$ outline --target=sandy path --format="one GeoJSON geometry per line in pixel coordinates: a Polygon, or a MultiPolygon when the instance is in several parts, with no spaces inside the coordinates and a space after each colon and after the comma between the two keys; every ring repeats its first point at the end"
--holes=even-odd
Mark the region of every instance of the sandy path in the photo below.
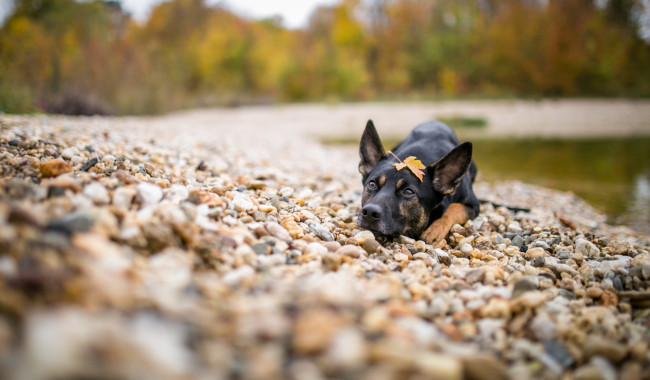
{"type": "Polygon", "coordinates": [[[246,107],[231,109],[209,109],[185,111],[165,116],[166,122],[177,123],[191,121],[191,125],[209,125],[212,130],[239,132],[248,135],[270,130],[279,135],[306,135],[318,137],[359,137],[368,118],[373,119],[381,135],[399,137],[406,135],[414,125],[426,120],[454,116],[479,117],[487,119],[489,126],[483,133],[490,137],[561,137],[566,138],[589,137],[604,137],[650,135],[650,100],[567,100],[515,101],[501,100],[497,101],[457,101],[402,103],[358,103],[329,105],[323,104],[308,104],[246,107]]]}

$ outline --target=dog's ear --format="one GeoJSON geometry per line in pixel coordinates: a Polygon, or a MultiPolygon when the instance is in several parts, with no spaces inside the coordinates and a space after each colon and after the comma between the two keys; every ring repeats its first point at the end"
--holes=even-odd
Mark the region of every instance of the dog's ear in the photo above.
{"type": "Polygon", "coordinates": [[[455,148],[429,167],[429,171],[432,175],[434,189],[439,192],[446,195],[454,193],[459,185],[463,177],[469,168],[471,163],[472,153],[472,143],[466,142],[455,148]]]}
{"type": "Polygon", "coordinates": [[[360,141],[360,145],[359,150],[360,156],[359,171],[364,178],[371,172],[380,160],[386,156],[385,152],[378,134],[371,119],[368,121],[360,141]]]}

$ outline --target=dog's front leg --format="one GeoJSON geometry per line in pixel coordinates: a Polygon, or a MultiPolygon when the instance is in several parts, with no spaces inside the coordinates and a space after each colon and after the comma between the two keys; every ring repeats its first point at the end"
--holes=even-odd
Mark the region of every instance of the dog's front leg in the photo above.
{"type": "Polygon", "coordinates": [[[464,224],[468,219],[468,213],[465,205],[458,203],[452,203],[443,214],[441,218],[433,222],[424,232],[420,238],[431,244],[436,245],[442,241],[447,235],[451,227],[455,224],[464,224]]]}

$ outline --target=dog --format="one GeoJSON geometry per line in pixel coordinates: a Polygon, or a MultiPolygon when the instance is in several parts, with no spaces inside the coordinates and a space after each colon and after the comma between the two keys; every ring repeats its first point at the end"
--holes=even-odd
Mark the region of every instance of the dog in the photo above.
{"type": "Polygon", "coordinates": [[[437,245],[443,241],[454,224],[463,224],[479,215],[480,203],[473,191],[472,185],[476,177],[477,168],[472,159],[472,145],[469,141],[461,144],[452,129],[447,125],[438,121],[429,121],[416,126],[410,134],[387,154],[384,149],[373,122],[369,120],[360,141],[359,151],[360,155],[359,171],[362,176],[363,189],[361,210],[358,215],[358,225],[376,234],[388,237],[403,235],[437,245]],[[421,162],[424,176],[420,179],[415,175],[416,171],[399,165],[412,155],[421,162]]]}

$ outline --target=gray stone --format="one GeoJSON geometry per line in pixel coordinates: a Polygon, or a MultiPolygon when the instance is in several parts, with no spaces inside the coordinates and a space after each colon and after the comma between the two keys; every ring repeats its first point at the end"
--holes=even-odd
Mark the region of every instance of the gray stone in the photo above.
{"type": "Polygon", "coordinates": [[[575,246],[575,252],[580,253],[590,258],[596,258],[600,257],[600,250],[592,243],[585,239],[581,238],[576,241],[575,246]]]}
{"type": "Polygon", "coordinates": [[[512,245],[516,246],[521,249],[524,245],[524,241],[523,239],[520,235],[516,235],[512,238],[511,243],[512,245]]]}
{"type": "Polygon", "coordinates": [[[313,222],[315,223],[310,223],[309,226],[310,231],[320,238],[321,240],[328,241],[332,241],[335,239],[334,238],[330,231],[326,228],[320,224],[313,222]]]}

